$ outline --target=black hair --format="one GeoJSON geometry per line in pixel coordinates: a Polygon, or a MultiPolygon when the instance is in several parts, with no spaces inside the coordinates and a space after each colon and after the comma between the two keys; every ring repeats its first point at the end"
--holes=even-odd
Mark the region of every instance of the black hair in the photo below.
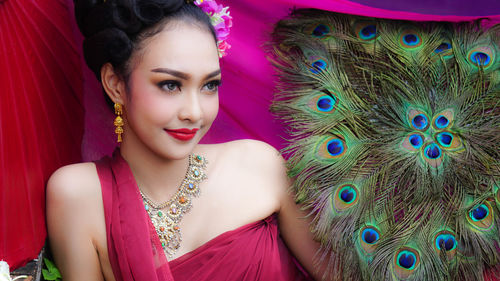
{"type": "MultiPolygon", "coordinates": [[[[101,68],[105,63],[110,63],[121,78],[127,81],[131,70],[130,61],[132,54],[140,49],[142,42],[160,32],[167,23],[175,19],[187,20],[206,28],[213,36],[216,43],[216,34],[208,15],[195,5],[186,3],[185,0],[75,0],[75,15],[78,26],[84,37],[83,47],[84,59],[99,81],[101,81],[101,68]]],[[[110,98],[105,94],[108,104],[112,104],[110,98]]]]}

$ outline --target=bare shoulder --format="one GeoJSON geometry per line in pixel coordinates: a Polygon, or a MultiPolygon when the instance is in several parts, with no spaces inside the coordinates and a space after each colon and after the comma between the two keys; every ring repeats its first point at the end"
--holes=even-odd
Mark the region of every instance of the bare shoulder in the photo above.
{"type": "Polygon", "coordinates": [[[105,243],[105,225],[100,183],[94,163],[81,163],[62,167],[53,173],[47,184],[46,198],[47,212],[47,224],[50,243],[55,260],[65,280],[83,280],[87,277],[92,280],[103,280],[103,271],[106,275],[106,270],[101,269],[98,252],[106,256],[105,243]]]}
{"type": "Polygon", "coordinates": [[[94,162],[90,162],[86,163],[81,163],[64,166],[55,171],[48,180],[47,187],[47,195],[48,199],[63,200],[66,202],[71,201],[76,201],[72,203],[77,203],[82,200],[94,198],[95,193],[100,191],[100,185],[94,162]]]}
{"type": "Polygon", "coordinates": [[[238,155],[238,159],[241,164],[252,166],[257,169],[270,172],[285,171],[285,163],[279,152],[273,146],[261,141],[249,139],[244,139],[225,143],[224,143],[222,148],[228,156],[234,157],[232,156],[238,155]]]}

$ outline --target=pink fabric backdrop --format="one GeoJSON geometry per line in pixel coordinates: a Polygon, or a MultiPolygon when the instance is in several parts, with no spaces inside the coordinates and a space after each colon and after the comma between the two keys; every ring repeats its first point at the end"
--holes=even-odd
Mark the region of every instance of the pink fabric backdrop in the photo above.
{"type": "MultiPolygon", "coordinates": [[[[257,139],[267,142],[280,149],[286,145],[284,139],[286,135],[282,126],[274,120],[268,109],[273,96],[274,82],[274,72],[262,47],[268,39],[274,23],[286,16],[293,7],[302,8],[315,8],[345,13],[376,17],[424,21],[428,20],[437,21],[463,21],[477,19],[479,16],[451,16],[449,12],[455,7],[443,7],[443,14],[449,15],[429,15],[400,11],[392,11],[365,6],[351,1],[341,0],[274,0],[260,1],[240,0],[236,1],[222,0],[223,5],[229,5],[233,21],[233,27],[228,41],[232,46],[228,55],[221,60],[223,76],[223,84],[220,90],[220,109],[219,114],[212,128],[203,140],[204,143],[216,143],[245,138],[257,139]]],[[[110,154],[113,150],[115,138],[113,134],[112,120],[113,116],[105,107],[102,95],[94,78],[87,71],[86,76],[86,131],[82,148],[84,160],[98,159],[105,154],[110,154]]],[[[495,22],[500,22],[500,4],[492,5],[489,10],[494,15],[488,17],[495,22]]],[[[469,6],[476,3],[461,0],[469,6]]]]}

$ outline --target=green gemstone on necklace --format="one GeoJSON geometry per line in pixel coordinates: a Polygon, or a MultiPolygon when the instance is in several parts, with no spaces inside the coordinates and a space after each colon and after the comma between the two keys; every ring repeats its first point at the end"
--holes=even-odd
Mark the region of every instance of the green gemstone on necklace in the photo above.
{"type": "Polygon", "coordinates": [[[202,160],[201,156],[197,155],[199,156],[196,156],[197,160],[201,161],[202,160]]]}
{"type": "Polygon", "coordinates": [[[194,170],[194,174],[197,178],[198,177],[200,173],[199,172],[198,170],[194,170]]]}
{"type": "Polygon", "coordinates": [[[145,205],[145,210],[148,211],[149,210],[149,206],[147,205],[145,205]]]}
{"type": "Polygon", "coordinates": [[[159,217],[162,217],[163,215],[164,214],[160,211],[157,212],[159,213],[157,213],[159,217]]]}

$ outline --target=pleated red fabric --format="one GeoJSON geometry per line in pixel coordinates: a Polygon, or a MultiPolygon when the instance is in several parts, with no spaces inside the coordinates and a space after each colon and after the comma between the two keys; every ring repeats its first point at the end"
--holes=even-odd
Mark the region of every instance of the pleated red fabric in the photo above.
{"type": "Polygon", "coordinates": [[[266,219],[245,225],[234,230],[221,234],[200,247],[170,262],[171,271],[176,281],[192,280],[203,281],[221,280],[234,281],[291,281],[312,280],[300,268],[279,236],[277,224],[277,215],[273,214],[266,219]]]}
{"type": "Polygon", "coordinates": [[[63,165],[80,161],[81,141],[83,133],[82,74],[79,52],[71,24],[72,16],[72,7],[64,0],[41,1],[23,0],[8,0],[0,2],[0,190],[0,260],[6,260],[13,269],[38,256],[46,238],[45,215],[45,187],[47,179],[54,170],[63,165]]]}
{"type": "Polygon", "coordinates": [[[106,157],[96,162],[97,171],[101,184],[106,226],[108,255],[115,279],[119,281],[174,281],[172,275],[155,230],[145,210],[140,193],[132,173],[126,161],[122,158],[118,149],[113,154],[113,158],[106,157]]]}
{"type": "Polygon", "coordinates": [[[125,160],[120,155],[119,150],[115,150],[112,160],[108,157],[96,162],[97,170],[101,183],[106,224],[109,259],[116,279],[128,281],[136,280],[153,281],[186,281],[190,280],[205,281],[215,281],[219,280],[234,281],[295,281],[310,280],[300,268],[279,236],[276,214],[272,215],[264,220],[258,221],[224,233],[218,236],[195,250],[167,263],[157,235],[143,205],[141,196],[131,170],[125,160]]]}

